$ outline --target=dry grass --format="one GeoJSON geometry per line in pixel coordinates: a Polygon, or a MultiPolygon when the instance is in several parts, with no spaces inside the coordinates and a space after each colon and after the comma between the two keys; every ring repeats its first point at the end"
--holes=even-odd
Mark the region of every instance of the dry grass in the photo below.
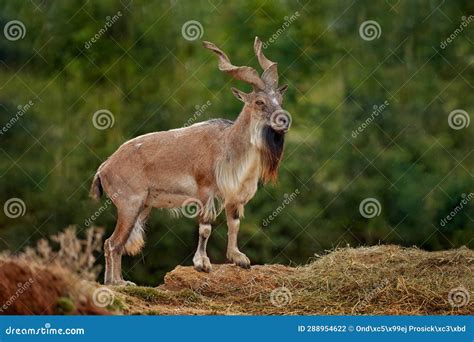
{"type": "Polygon", "coordinates": [[[350,248],[340,249],[316,260],[307,266],[298,268],[292,280],[292,287],[294,291],[294,300],[287,313],[296,314],[308,313],[329,314],[401,314],[405,315],[432,314],[472,314],[474,310],[473,301],[459,308],[452,307],[448,300],[448,295],[451,290],[462,286],[471,292],[474,288],[474,252],[466,248],[439,252],[428,252],[413,248],[401,248],[397,246],[378,246],[374,247],[354,249],[350,248]]]}
{"type": "Polygon", "coordinates": [[[277,265],[253,266],[251,270],[244,270],[232,265],[215,265],[212,273],[208,274],[197,272],[190,267],[179,266],[165,277],[165,283],[156,288],[136,287],[114,289],[125,304],[124,314],[206,314],[297,315],[321,314],[326,315],[356,314],[397,315],[474,315],[473,300],[459,307],[452,306],[448,299],[450,291],[461,286],[469,294],[474,288],[474,251],[464,248],[438,252],[428,252],[413,248],[403,248],[396,246],[376,246],[368,248],[346,248],[338,249],[326,255],[317,257],[308,265],[294,268],[277,265]]]}
{"type": "Polygon", "coordinates": [[[102,243],[103,229],[93,227],[86,231],[83,239],[77,237],[75,227],[71,226],[51,238],[51,242],[44,239],[39,240],[35,248],[29,247],[17,255],[13,255],[6,251],[0,257],[0,314],[97,314],[108,314],[108,311],[95,305],[93,299],[93,294],[98,285],[95,281],[102,267],[95,265],[96,259],[95,255],[101,248],[102,243]]]}
{"type": "Polygon", "coordinates": [[[94,279],[99,269],[94,267],[94,253],[100,241],[100,231],[87,232],[85,240],[76,241],[74,230],[68,230],[56,239],[61,247],[55,253],[41,241],[35,251],[29,251],[18,256],[0,257],[0,278],[5,279],[0,286],[0,301],[10,297],[19,283],[31,276],[38,280],[10,308],[8,313],[76,313],[198,315],[314,315],[368,314],[383,315],[474,315],[474,299],[467,301],[474,288],[474,251],[466,248],[436,252],[428,252],[413,248],[404,248],[396,246],[377,246],[365,248],[340,248],[322,256],[317,256],[307,265],[295,268],[279,265],[256,265],[248,271],[232,265],[213,265],[213,271],[209,274],[198,272],[191,267],[179,266],[165,276],[164,283],[155,288],[147,287],[110,287],[116,300],[107,310],[93,307],[92,292],[101,285],[89,280],[94,279]],[[463,289],[460,297],[453,297],[458,306],[449,302],[449,294],[456,288],[463,289]],[[60,250],[72,245],[74,253],[87,253],[75,256],[60,250]],[[42,262],[52,258],[55,262],[47,266],[42,262]]]}
{"type": "Polygon", "coordinates": [[[21,260],[47,265],[59,266],[77,275],[82,279],[91,281],[95,281],[101,271],[102,266],[96,264],[96,256],[102,249],[102,240],[104,233],[104,229],[96,227],[92,227],[85,231],[85,235],[82,239],[78,237],[75,226],[70,226],[63,231],[51,237],[51,243],[45,239],[40,239],[37,243],[36,247],[27,247],[24,251],[15,257],[21,260]],[[59,247],[52,246],[55,242],[59,247]]]}

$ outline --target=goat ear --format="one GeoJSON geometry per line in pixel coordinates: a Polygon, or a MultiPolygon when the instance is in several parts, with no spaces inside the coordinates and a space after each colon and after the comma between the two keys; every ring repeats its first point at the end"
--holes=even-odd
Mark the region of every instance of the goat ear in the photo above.
{"type": "Polygon", "coordinates": [[[282,95],[284,95],[286,92],[288,88],[288,85],[286,84],[282,86],[277,89],[278,92],[282,95]]]}
{"type": "Polygon", "coordinates": [[[231,89],[234,96],[239,100],[245,103],[247,102],[248,98],[248,94],[244,93],[244,92],[237,89],[233,87],[231,89]]]}

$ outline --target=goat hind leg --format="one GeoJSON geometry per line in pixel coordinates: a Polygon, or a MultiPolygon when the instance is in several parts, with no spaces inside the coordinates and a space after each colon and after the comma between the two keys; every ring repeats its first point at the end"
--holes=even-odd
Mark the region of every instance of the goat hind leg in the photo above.
{"type": "Polygon", "coordinates": [[[127,241],[134,226],[140,212],[140,209],[134,210],[122,210],[117,208],[118,217],[116,227],[112,235],[104,242],[104,251],[106,262],[106,266],[104,283],[107,285],[135,285],[134,283],[123,280],[122,275],[121,262],[125,244],[127,241]]]}

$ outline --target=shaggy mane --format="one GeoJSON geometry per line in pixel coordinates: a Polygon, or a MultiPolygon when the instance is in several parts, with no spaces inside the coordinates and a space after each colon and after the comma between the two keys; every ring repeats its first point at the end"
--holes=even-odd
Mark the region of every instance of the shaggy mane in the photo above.
{"type": "Polygon", "coordinates": [[[268,126],[265,126],[262,130],[262,140],[263,144],[261,153],[262,161],[261,177],[264,183],[270,182],[276,182],[278,174],[278,168],[283,155],[284,145],[284,135],[278,133],[268,126]]]}

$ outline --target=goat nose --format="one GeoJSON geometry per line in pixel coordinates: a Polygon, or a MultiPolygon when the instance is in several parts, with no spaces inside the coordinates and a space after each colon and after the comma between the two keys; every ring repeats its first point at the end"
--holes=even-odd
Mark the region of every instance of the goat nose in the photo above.
{"type": "Polygon", "coordinates": [[[290,113],[282,109],[277,109],[279,110],[274,111],[271,116],[270,119],[270,124],[273,129],[279,132],[281,132],[286,133],[289,129],[291,125],[292,119],[290,113]]]}

